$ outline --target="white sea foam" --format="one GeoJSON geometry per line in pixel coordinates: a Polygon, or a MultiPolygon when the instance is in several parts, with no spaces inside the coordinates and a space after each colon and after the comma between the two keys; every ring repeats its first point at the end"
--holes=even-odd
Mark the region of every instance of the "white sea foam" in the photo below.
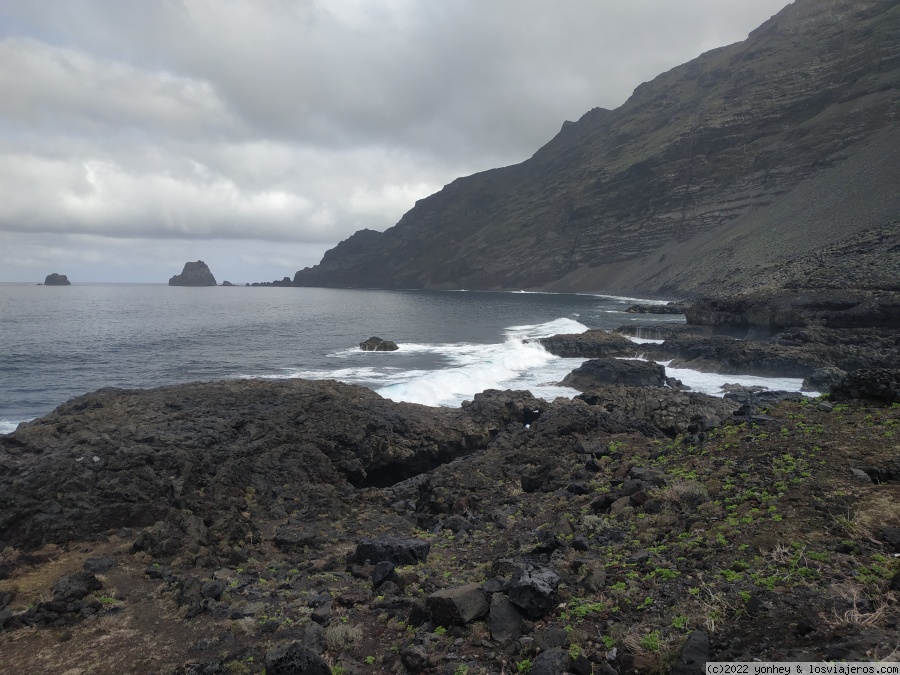
{"type": "Polygon", "coordinates": [[[556,385],[566,374],[581,363],[582,359],[564,359],[550,354],[540,344],[526,340],[562,333],[580,333],[588,328],[582,324],[566,317],[540,324],[507,327],[505,341],[497,344],[467,344],[406,345],[408,351],[439,354],[452,363],[450,367],[422,372],[396,373],[391,382],[377,389],[378,393],[391,400],[413,402],[429,405],[453,406],[471,398],[477,393],[489,388],[510,389],[526,389],[541,397],[574,396],[578,391],[556,385]]]}
{"type": "Polygon", "coordinates": [[[573,319],[565,317],[548,322],[535,325],[525,325],[508,327],[505,331],[510,338],[518,338],[522,339],[531,338],[549,337],[557,334],[576,333],[581,333],[589,329],[587,326],[573,319]]]}
{"type": "MultiPolygon", "coordinates": [[[[801,392],[811,396],[816,396],[820,392],[810,391],[804,391],[802,386],[803,378],[779,378],[743,375],[708,373],[679,368],[671,368],[667,366],[666,373],[668,377],[673,377],[680,380],[692,390],[715,396],[723,396],[725,392],[722,388],[724,384],[738,384],[746,386],[760,386],[769,390],[795,392],[801,392]]],[[[661,362],[664,366],[669,362],[661,362]]]]}
{"type": "Polygon", "coordinates": [[[631,336],[627,336],[629,340],[638,344],[662,344],[665,340],[657,339],[653,339],[643,338],[631,336]]]}
{"type": "Polygon", "coordinates": [[[500,344],[478,345],[477,349],[459,350],[449,354],[455,365],[448,368],[412,374],[377,390],[379,394],[392,400],[422,403],[428,405],[457,405],[486,389],[529,389],[537,395],[573,395],[578,392],[555,386],[565,375],[582,361],[575,359],[562,359],[547,352],[541,345],[512,338],[500,344]]]}
{"type": "MultiPolygon", "coordinates": [[[[347,366],[334,369],[288,369],[281,373],[265,376],[270,379],[302,378],[307,379],[333,379],[370,386],[387,399],[437,406],[455,406],[486,389],[523,389],[547,400],[562,396],[571,398],[580,392],[558,384],[567,374],[583,363],[583,359],[561,358],[549,353],[538,343],[529,340],[564,333],[582,333],[589,327],[572,318],[562,317],[545,323],[511,326],[505,329],[505,341],[496,344],[458,343],[402,343],[395,352],[363,352],[356,347],[336,351],[327,355],[347,366]],[[435,369],[421,369],[421,358],[405,361],[409,356],[420,357],[443,364],[435,369]]],[[[696,391],[718,396],[724,395],[722,384],[733,383],[790,391],[801,391],[802,380],[795,378],[767,378],[745,375],[725,375],[667,368],[667,374],[680,380],[696,391]]],[[[659,340],[629,338],[638,344],[663,342],[659,340]]]]}
{"type": "Polygon", "coordinates": [[[28,420],[20,420],[0,419],[0,435],[7,434],[14,432],[20,423],[28,420]]]}
{"type": "Polygon", "coordinates": [[[599,294],[595,294],[594,297],[604,298],[623,303],[633,304],[654,305],[667,305],[671,301],[665,300],[654,300],[624,296],[607,295],[599,294]]]}

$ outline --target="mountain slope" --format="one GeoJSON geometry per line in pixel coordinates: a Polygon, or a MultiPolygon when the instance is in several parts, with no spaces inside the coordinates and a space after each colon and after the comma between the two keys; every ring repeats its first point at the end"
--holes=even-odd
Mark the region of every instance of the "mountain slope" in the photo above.
{"type": "MultiPolygon", "coordinates": [[[[557,136],[525,162],[459,179],[417,204],[384,234],[362,230],[327,253],[319,265],[297,272],[294,285],[402,288],[525,288],[693,293],[720,287],[723,267],[746,261],[750,268],[783,263],[874,227],[897,228],[899,176],[896,127],[900,100],[900,5],[894,0],[797,0],[756,30],[745,41],[707,53],[638,87],[630,99],[616,111],[593,109],[575,123],[566,122],[557,136]],[[875,204],[866,214],[840,205],[858,202],[875,204]],[[811,201],[829,222],[826,228],[805,204],[811,201]],[[776,245],[758,246],[761,237],[773,239],[776,245]]],[[[731,282],[739,289],[743,279],[732,274],[731,282]]]]}

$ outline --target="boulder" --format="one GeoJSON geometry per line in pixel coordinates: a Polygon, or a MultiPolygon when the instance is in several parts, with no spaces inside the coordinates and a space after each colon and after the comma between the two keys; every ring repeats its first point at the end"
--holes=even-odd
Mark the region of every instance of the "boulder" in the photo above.
{"type": "Polygon", "coordinates": [[[91,592],[102,588],[101,582],[90,572],[82,571],[66,575],[58,579],[54,584],[52,588],[53,599],[66,601],[81,600],[91,592]]]}
{"type": "Polygon", "coordinates": [[[518,639],[522,633],[522,615],[516,607],[500,592],[492,593],[490,604],[488,624],[493,640],[500,642],[518,639]]]}
{"type": "Polygon", "coordinates": [[[561,648],[556,647],[543,652],[536,658],[530,671],[531,675],[564,675],[569,672],[572,661],[567,652],[561,648]]]}
{"type": "Polygon", "coordinates": [[[395,351],[399,349],[399,347],[394,341],[386,340],[376,336],[374,336],[358,344],[363,351],[395,351]]]}
{"type": "Polygon", "coordinates": [[[441,626],[458,625],[464,625],[488,613],[489,607],[485,594],[480,585],[475,582],[461,586],[443,589],[429,595],[426,601],[426,605],[434,623],[441,626]]]}
{"type": "Polygon", "coordinates": [[[368,561],[373,564],[385,561],[398,565],[408,565],[426,562],[430,549],[430,543],[422,540],[387,537],[375,540],[365,539],[359,542],[350,561],[364,564],[368,561]]]}
{"type": "Polygon", "coordinates": [[[169,279],[168,285],[173,286],[216,286],[217,283],[208,266],[201,260],[185,263],[182,273],[174,276],[169,279]]]}
{"type": "Polygon", "coordinates": [[[694,631],[688,637],[683,644],[678,658],[670,670],[670,675],[700,675],[705,672],[705,666],[710,657],[709,652],[710,648],[708,635],[702,631],[694,631]]]}
{"type": "Polygon", "coordinates": [[[71,284],[66,275],[59,274],[55,273],[50,273],[52,274],[47,275],[44,282],[44,286],[67,286],[71,284]]]}
{"type": "Polygon", "coordinates": [[[647,386],[663,387],[666,383],[665,368],[654,362],[606,358],[587,361],[567,375],[560,384],[582,391],[587,391],[596,387],[606,385],[647,386]]]}
{"type": "Polygon", "coordinates": [[[509,600],[524,612],[529,618],[536,619],[543,616],[558,603],[557,588],[560,582],[560,577],[552,570],[548,568],[529,568],[521,573],[516,579],[511,582],[507,593],[509,600]]]}
{"type": "Polygon", "coordinates": [[[321,657],[299,642],[295,642],[277,647],[268,651],[265,656],[266,675],[331,675],[331,669],[321,657]]]}

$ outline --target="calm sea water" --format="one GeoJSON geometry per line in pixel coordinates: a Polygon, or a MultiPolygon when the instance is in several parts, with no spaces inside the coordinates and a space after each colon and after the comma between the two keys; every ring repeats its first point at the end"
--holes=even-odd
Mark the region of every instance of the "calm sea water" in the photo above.
{"type": "Polygon", "coordinates": [[[546,398],[576,393],[555,384],[582,361],[555,357],[525,339],[563,332],[580,332],[589,327],[612,328],[631,322],[670,321],[674,318],[623,313],[636,299],[604,296],[520,293],[397,291],[229,287],[190,288],[143,284],[104,284],[55,287],[0,283],[0,434],[12,431],[17,423],[43,415],[72,397],[106,386],[144,388],[190,381],[235,378],[331,378],[369,386],[388,398],[437,405],[454,405],[487,388],[527,388],[546,398]],[[360,352],[357,343],[373,335],[396,341],[402,349],[391,353],[360,352]]]}

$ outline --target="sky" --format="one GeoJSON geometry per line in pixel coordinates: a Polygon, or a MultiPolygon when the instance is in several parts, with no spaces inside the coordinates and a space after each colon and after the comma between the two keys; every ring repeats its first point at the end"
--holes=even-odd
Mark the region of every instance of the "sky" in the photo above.
{"type": "Polygon", "coordinates": [[[164,283],[190,260],[204,259],[218,280],[239,283],[279,279],[320,260],[323,252],[360,228],[386,230],[419,200],[460,176],[524,161],[558,132],[564,120],[576,120],[593,107],[617,108],[643,82],[710,49],[738,41],[789,2],[782,0],[94,0],[42,1],[0,0],[0,282],[38,282],[51,272],[67,274],[72,282],[164,283]]]}

